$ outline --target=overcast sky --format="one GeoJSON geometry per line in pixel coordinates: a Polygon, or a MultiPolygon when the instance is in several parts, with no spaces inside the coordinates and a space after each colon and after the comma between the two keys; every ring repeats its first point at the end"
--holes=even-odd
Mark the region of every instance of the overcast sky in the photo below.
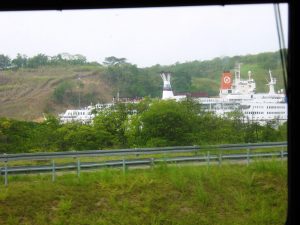
{"type": "MultiPolygon", "coordinates": [[[[87,57],[88,61],[96,61],[102,63],[107,56],[126,57],[129,62],[144,67],[157,64],[166,65],[187,61],[212,59],[216,57],[253,54],[269,51],[277,51],[279,47],[273,5],[219,6],[130,9],[120,9],[56,11],[14,12],[0,12],[0,53],[13,58],[19,53],[24,54],[31,57],[39,53],[53,56],[59,53],[81,54],[87,57]]],[[[287,4],[280,6],[285,37],[287,41],[287,4]]]]}

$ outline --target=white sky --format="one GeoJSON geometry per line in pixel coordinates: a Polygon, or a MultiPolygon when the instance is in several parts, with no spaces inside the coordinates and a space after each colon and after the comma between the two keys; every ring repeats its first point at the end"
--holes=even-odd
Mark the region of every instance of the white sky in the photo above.
{"type": "MultiPolygon", "coordinates": [[[[0,53],[13,58],[19,53],[24,54],[30,57],[40,53],[52,56],[65,52],[72,54],[81,54],[87,57],[88,61],[97,61],[102,63],[107,56],[126,57],[128,61],[141,67],[149,66],[157,64],[166,65],[187,61],[212,59],[216,57],[252,54],[269,51],[275,51],[279,49],[273,5],[268,5],[220,6],[160,8],[128,9],[114,9],[92,10],[9,12],[0,12],[0,53]]],[[[286,42],[287,40],[287,4],[280,6],[286,42]]]]}

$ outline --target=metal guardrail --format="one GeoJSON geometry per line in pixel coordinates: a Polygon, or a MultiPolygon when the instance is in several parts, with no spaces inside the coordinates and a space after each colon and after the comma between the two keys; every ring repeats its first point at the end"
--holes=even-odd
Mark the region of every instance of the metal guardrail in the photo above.
{"type": "Polygon", "coordinates": [[[4,162],[22,160],[43,160],[59,158],[68,158],[91,157],[109,156],[124,155],[122,156],[129,155],[154,154],[169,153],[194,152],[192,151],[197,152],[203,150],[209,150],[213,149],[220,150],[230,150],[253,149],[262,148],[283,147],[287,147],[287,142],[269,142],[265,143],[243,144],[209,145],[211,146],[177,146],[173,147],[151,148],[141,148],[129,149],[107,150],[100,150],[78,151],[54,152],[31,153],[13,154],[4,154],[0,155],[0,161],[4,162]]]}
{"type": "Polygon", "coordinates": [[[124,172],[128,166],[140,166],[149,165],[151,166],[158,163],[177,163],[200,162],[206,162],[208,165],[215,160],[220,166],[223,160],[247,160],[247,164],[250,163],[250,159],[260,157],[281,157],[281,159],[287,156],[287,152],[282,150],[279,152],[270,152],[250,153],[250,149],[267,148],[287,147],[287,142],[273,142],[271,143],[239,144],[207,146],[191,146],[156,148],[123,149],[117,150],[97,150],[77,152],[66,152],[36,153],[14,154],[4,154],[0,156],[0,162],[4,163],[4,167],[0,168],[0,174],[4,176],[4,184],[8,185],[8,174],[17,174],[34,173],[51,172],[53,181],[55,180],[55,176],[56,171],[73,170],[77,170],[77,174],[79,177],[81,169],[90,169],[112,167],[122,167],[124,172]],[[196,154],[193,156],[181,156],[165,158],[157,158],[125,159],[105,161],[103,162],[80,162],[80,157],[126,156],[133,155],[162,154],[160,153],[172,153],[193,152],[197,153],[206,150],[206,156],[200,156],[196,154]],[[8,162],[22,160],[48,160],[52,159],[52,165],[26,166],[8,166],[8,162]],[[228,154],[210,155],[210,150],[241,150],[246,148],[247,154],[228,154]],[[54,159],[69,158],[67,157],[77,158],[77,162],[65,164],[55,165],[54,159]]]}

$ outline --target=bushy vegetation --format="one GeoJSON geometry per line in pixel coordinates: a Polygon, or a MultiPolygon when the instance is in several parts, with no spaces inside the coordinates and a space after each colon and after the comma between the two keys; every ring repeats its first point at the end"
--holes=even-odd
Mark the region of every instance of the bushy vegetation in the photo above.
{"type": "Polygon", "coordinates": [[[54,89],[53,96],[54,101],[59,102],[57,103],[62,103],[64,100],[68,95],[68,91],[71,92],[74,85],[73,83],[67,82],[65,81],[61,83],[54,89]]]}
{"type": "Polygon", "coordinates": [[[121,103],[117,104],[112,108],[99,112],[91,125],[75,123],[62,124],[53,116],[48,116],[44,122],[40,123],[20,121],[4,118],[0,118],[0,153],[51,151],[86,150],[122,148],[145,147],[173,146],[218,144],[229,143],[249,143],[273,141],[285,141],[287,136],[286,124],[279,125],[274,121],[269,122],[265,125],[260,125],[256,123],[246,123],[240,113],[236,112],[229,114],[227,118],[221,118],[217,117],[213,114],[203,111],[200,104],[192,100],[187,100],[179,102],[174,101],[152,100],[147,98],[137,104],[125,104],[121,103]]]}
{"type": "Polygon", "coordinates": [[[249,166],[243,165],[232,165],[212,166],[208,168],[204,166],[167,166],[163,164],[150,169],[143,170],[139,169],[127,171],[124,175],[120,170],[109,169],[96,172],[82,172],[80,178],[73,174],[67,174],[58,176],[55,182],[51,182],[51,175],[25,176],[10,176],[10,182],[7,188],[0,184],[0,224],[9,224],[55,225],[62,224],[66,225],[81,224],[96,225],[105,224],[149,224],[206,225],[217,224],[228,225],[239,224],[250,225],[257,224],[282,225],[286,221],[287,209],[287,174],[286,163],[276,161],[262,162],[252,162],[249,166]]]}

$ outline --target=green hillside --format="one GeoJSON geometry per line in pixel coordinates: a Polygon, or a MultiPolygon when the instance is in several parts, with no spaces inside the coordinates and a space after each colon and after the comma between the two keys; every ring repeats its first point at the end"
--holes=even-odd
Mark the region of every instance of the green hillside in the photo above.
{"type": "Polygon", "coordinates": [[[101,76],[102,67],[93,66],[43,66],[35,69],[25,68],[14,70],[0,71],[0,103],[1,105],[0,116],[29,120],[39,120],[43,115],[43,113],[56,113],[63,112],[65,109],[79,106],[79,93],[81,100],[81,106],[87,105],[91,102],[103,102],[110,101],[112,97],[111,88],[104,80],[101,76]],[[79,74],[81,78],[79,82],[78,78],[79,74]]]}
{"type": "Polygon", "coordinates": [[[56,115],[63,112],[68,108],[76,108],[100,102],[110,102],[119,91],[120,97],[161,97],[162,83],[159,73],[163,71],[169,71],[173,73],[172,84],[174,92],[206,92],[210,96],[218,95],[221,75],[224,70],[230,70],[234,72],[235,63],[242,63],[241,70],[241,78],[247,78],[247,73],[250,69],[257,84],[257,92],[265,92],[268,88],[266,84],[269,75],[267,70],[271,69],[273,75],[277,80],[277,90],[284,88],[279,51],[254,55],[226,57],[203,61],[197,60],[191,62],[179,63],[166,66],[160,65],[144,68],[140,68],[128,62],[125,58],[107,57],[103,64],[95,62],[87,62],[84,56],[78,55],[72,56],[68,55],[69,59],[63,59],[61,55],[51,57],[40,54],[31,58],[19,54],[16,58],[11,60],[6,56],[0,54],[0,117],[8,117],[17,119],[41,121],[44,113],[50,113],[56,115]]]}

